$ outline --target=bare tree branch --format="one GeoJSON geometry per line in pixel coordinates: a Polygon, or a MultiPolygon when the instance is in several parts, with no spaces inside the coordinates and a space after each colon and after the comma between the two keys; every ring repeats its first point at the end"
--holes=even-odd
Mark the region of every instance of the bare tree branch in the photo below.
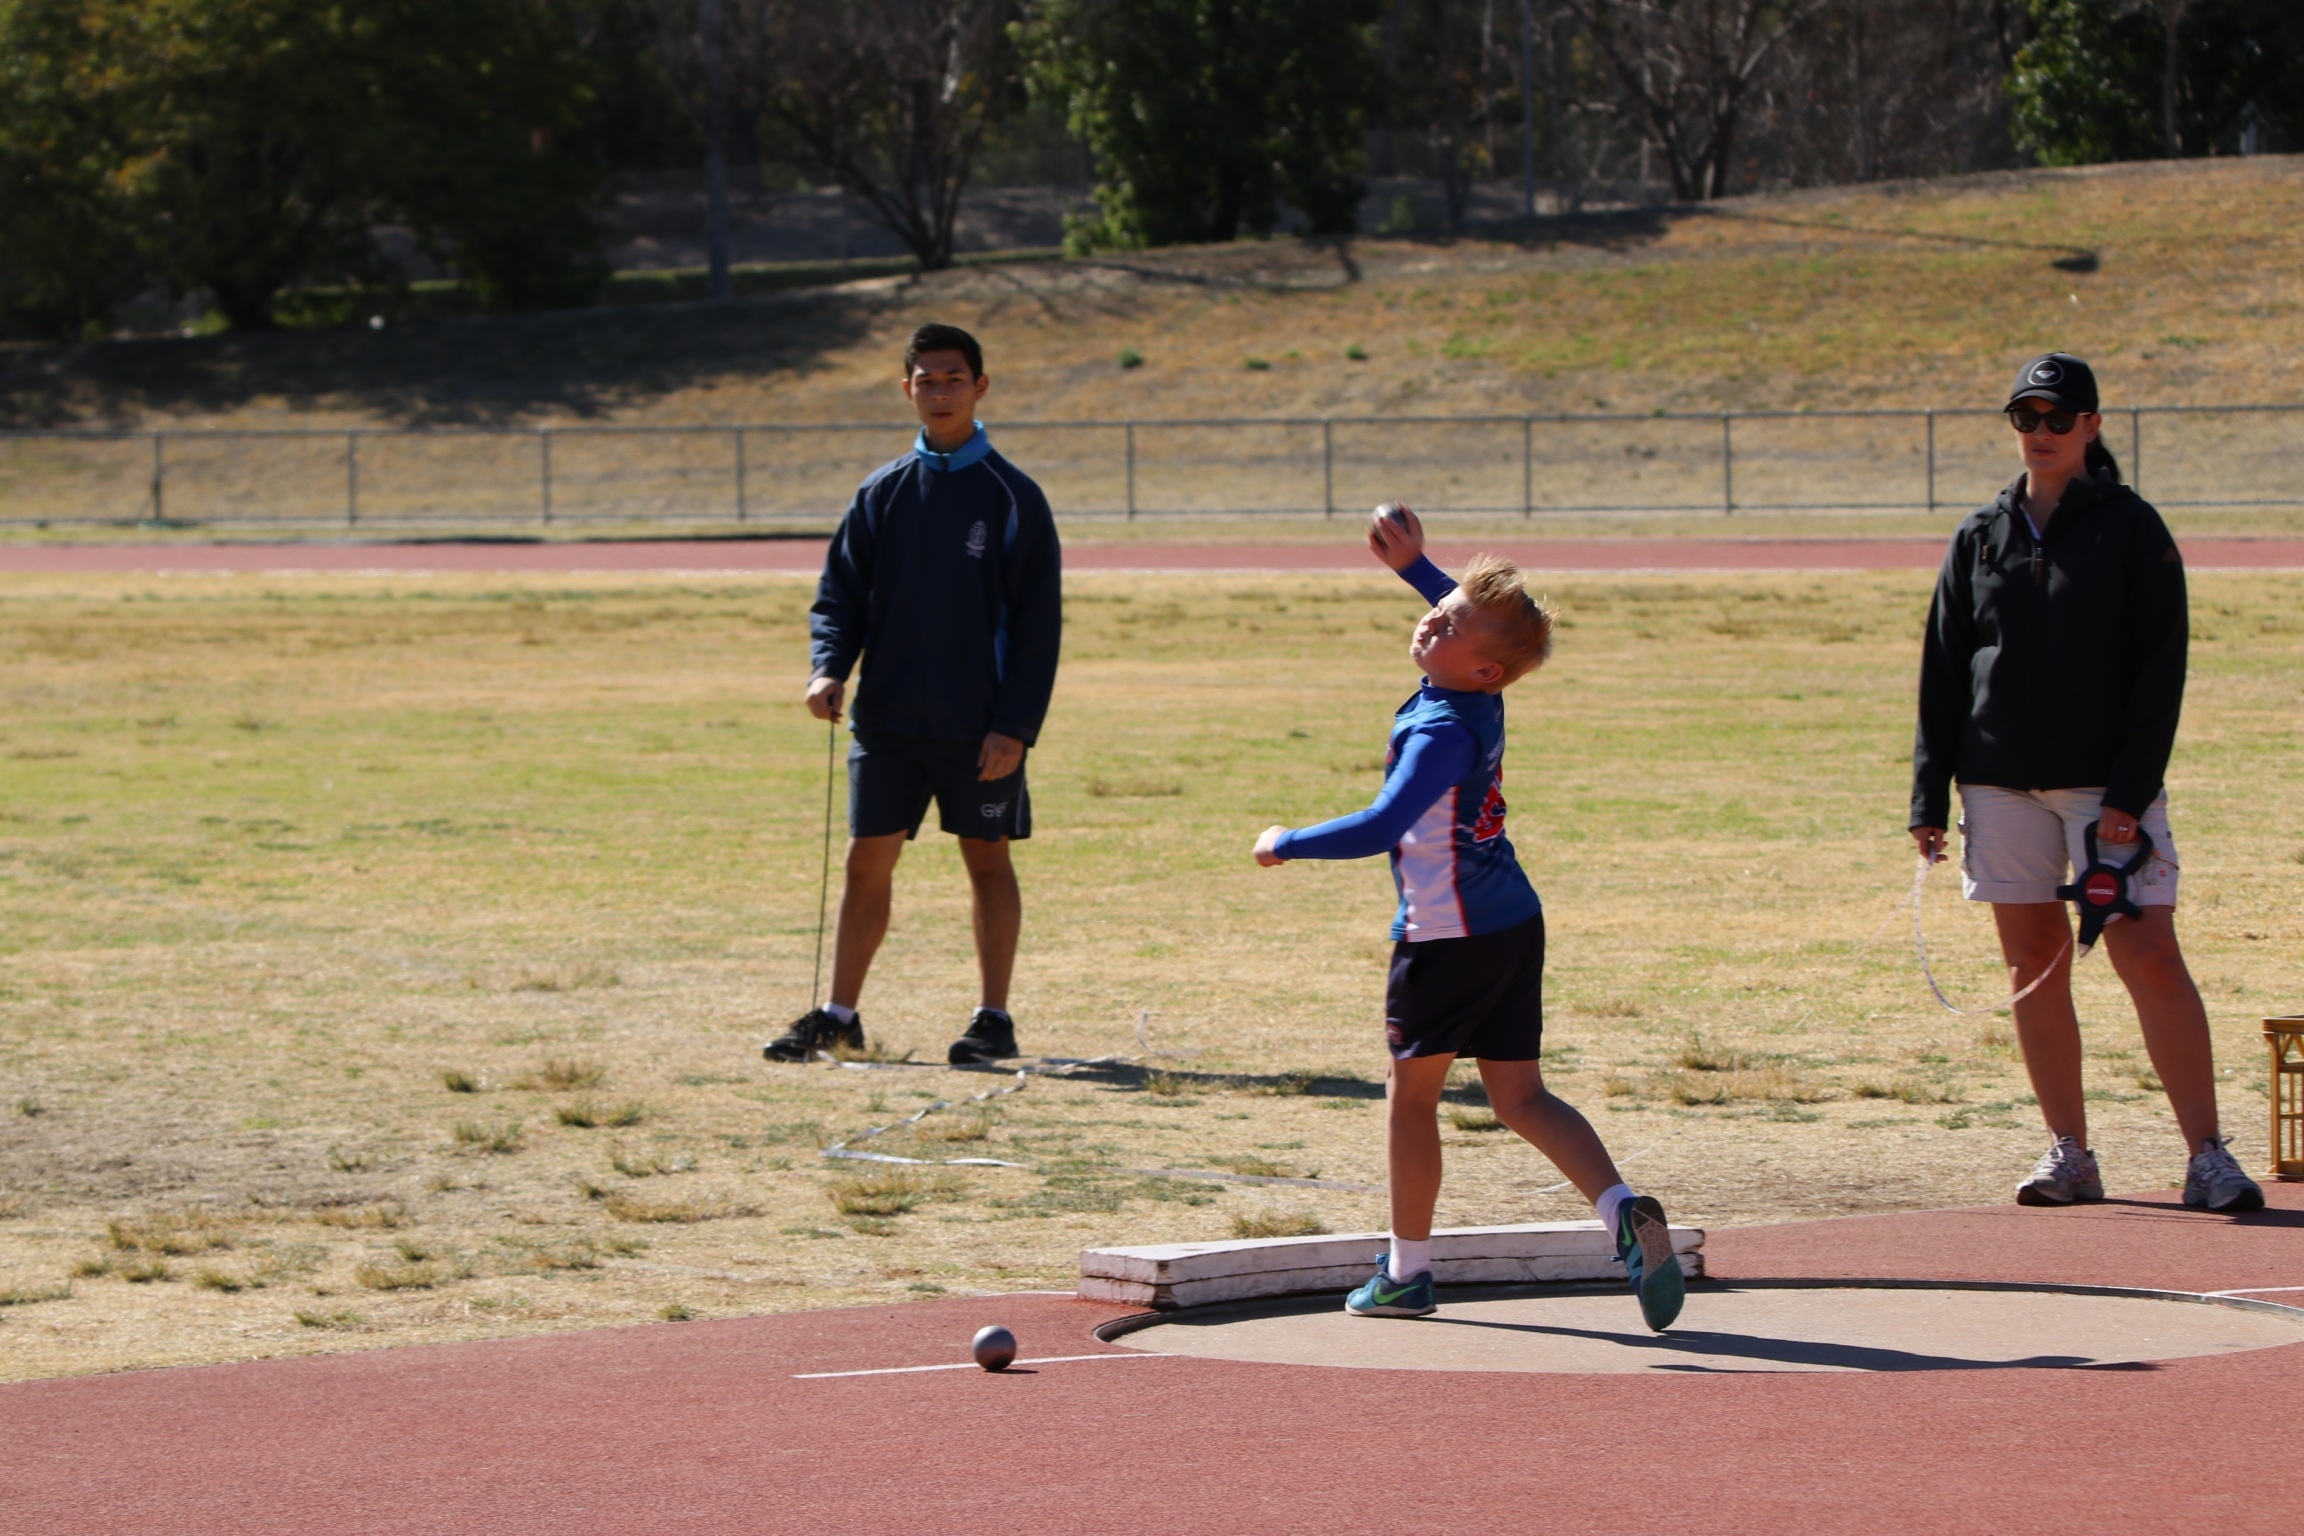
{"type": "Polygon", "coordinates": [[[1664,157],[1675,196],[1686,201],[1726,194],[1746,98],[1760,70],[1787,38],[1828,0],[1568,0],[1615,77],[1648,142],[1664,157]]]}

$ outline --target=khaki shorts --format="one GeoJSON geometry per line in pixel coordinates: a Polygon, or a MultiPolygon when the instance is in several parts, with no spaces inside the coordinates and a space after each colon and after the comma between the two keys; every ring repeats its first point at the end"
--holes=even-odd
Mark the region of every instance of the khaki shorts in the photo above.
{"type": "MultiPolygon", "coordinates": [[[[2097,822],[2102,812],[2102,788],[2020,791],[1984,785],[1962,785],[1961,858],[1964,894],[1969,900],[2002,903],[2046,903],[2056,901],[2056,889],[2087,864],[2082,829],[2097,822]]],[[[2129,881],[2128,897],[2140,906],[2175,906],[2178,882],[2178,855],[2169,830],[2164,791],[2138,819],[2155,852],[2129,881]]],[[[2117,864],[2133,857],[2133,846],[2100,844],[2098,854],[2117,864]]]]}

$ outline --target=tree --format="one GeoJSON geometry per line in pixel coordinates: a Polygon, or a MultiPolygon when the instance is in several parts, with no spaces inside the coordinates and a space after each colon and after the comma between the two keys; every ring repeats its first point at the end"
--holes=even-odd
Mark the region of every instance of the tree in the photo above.
{"type": "Polygon", "coordinates": [[[1078,247],[1122,247],[1233,240],[1243,228],[1262,235],[1277,226],[1283,204],[1299,212],[1311,234],[1347,233],[1356,224],[1365,119],[1378,84],[1373,33],[1379,0],[1044,0],[1021,30],[1035,91],[1061,101],[1097,163],[1096,213],[1075,226],[1071,242],[1078,247]]]}
{"type": "Polygon", "coordinates": [[[1665,161],[1675,197],[1685,201],[1726,196],[1748,96],[1763,66],[1826,0],[1568,0],[1617,82],[1628,110],[1640,123],[1647,142],[1665,161]]]}
{"type": "Polygon", "coordinates": [[[2179,101],[2182,79],[2180,35],[2184,19],[2192,0],[2141,0],[2160,23],[2162,34],[2161,100],[2164,158],[2181,158],[2183,148],[2179,125],[2179,101]]]}
{"type": "Polygon", "coordinates": [[[1761,73],[1740,133],[1740,183],[1830,184],[1993,168],[2011,162],[2004,86],[2014,52],[2023,40],[2024,15],[2003,0],[1835,0],[1803,21],[1761,73]]]}
{"type": "Polygon", "coordinates": [[[2017,146],[2044,165],[2081,164],[2150,158],[2159,146],[2152,110],[2160,70],[2156,29],[2142,12],[2103,5],[2099,0],[2032,0],[2036,37],[2018,53],[2010,77],[2017,146]]]}
{"type": "Polygon", "coordinates": [[[1517,49],[1518,12],[1511,14],[1511,38],[1498,36],[1495,0],[1394,0],[1382,26],[1385,72],[1382,98],[1388,131],[1419,124],[1429,133],[1451,232],[1462,233],[1474,177],[1496,171],[1495,132],[1500,120],[1500,101],[1517,83],[1517,49]]]}
{"type": "Polygon", "coordinates": [[[373,204],[408,221],[437,258],[454,269],[490,309],[538,309],[585,304],[596,298],[609,270],[598,248],[603,169],[585,150],[589,118],[597,111],[596,70],[582,44],[583,7],[560,0],[364,0],[363,10],[387,24],[380,42],[378,113],[385,139],[374,159],[373,204]]]}
{"type": "MultiPolygon", "coordinates": [[[[927,270],[951,265],[959,203],[985,135],[1022,103],[1022,86],[1009,32],[1014,0],[720,0],[721,60],[729,161],[740,166],[777,158],[835,182],[858,201],[865,216],[900,239],[927,270]],[[779,141],[770,149],[763,131],[774,131],[779,141]]],[[[649,0],[657,25],[659,50],[701,137],[710,137],[701,0],[649,0]]]]}
{"type": "Polygon", "coordinates": [[[2017,55],[2009,77],[2018,146],[2045,164],[2071,164],[2236,152],[2251,122],[2267,149],[2304,147],[2304,8],[2289,0],[2189,0],[2171,46],[2166,13],[2156,5],[2110,0],[2030,0],[2034,37],[2017,55]]]}
{"type": "Polygon", "coordinates": [[[119,133],[121,74],[85,46],[77,2],[22,0],[0,7],[0,335],[79,335],[101,324],[121,300],[149,282],[152,262],[119,171],[130,158],[119,133]]]}
{"type": "Polygon", "coordinates": [[[522,306],[583,300],[601,276],[591,212],[599,172],[558,140],[581,122],[586,95],[564,6],[545,0],[367,0],[360,6],[313,5],[306,0],[15,0],[0,12],[15,89],[0,101],[0,152],[11,160],[5,301],[18,317],[53,333],[91,323],[146,286],[206,295],[235,329],[269,329],[275,297],[291,285],[389,276],[371,231],[380,221],[405,220],[492,303],[522,306]]]}

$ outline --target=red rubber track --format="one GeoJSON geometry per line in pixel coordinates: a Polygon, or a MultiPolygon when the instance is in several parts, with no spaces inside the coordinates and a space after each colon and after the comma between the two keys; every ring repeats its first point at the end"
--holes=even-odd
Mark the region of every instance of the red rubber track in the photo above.
{"type": "MultiPolygon", "coordinates": [[[[793,539],[549,543],[62,545],[0,547],[0,573],[145,572],[200,573],[313,571],[473,572],[711,572],[814,573],[822,568],[825,540],[793,539]]],[[[1945,544],[1932,539],[1504,538],[1473,543],[1441,539],[1432,552],[1444,566],[1458,565],[1482,548],[1504,555],[1531,571],[1936,570],[1945,544]]],[[[1068,570],[1319,572],[1366,572],[1373,567],[1363,547],[1348,537],[1329,543],[1069,543],[1064,554],[1068,570]]],[[[2194,569],[2304,569],[2304,538],[2199,537],[2183,541],[2187,562],[2194,569]]]]}
{"type": "MultiPolygon", "coordinates": [[[[2304,1371],[2304,1344],[2138,1367],[1649,1377],[1349,1371],[1179,1358],[1088,1359],[995,1376],[971,1370],[797,1381],[793,1374],[960,1361],[972,1330],[993,1320],[1015,1329],[1028,1356],[1129,1353],[1090,1334],[1125,1308],[1023,1294],[0,1386],[0,1529],[32,1536],[400,1536],[719,1536],[723,1533],[1179,1533],[1861,1532],[2223,1533],[2295,1536],[2292,1429],[2304,1371]]],[[[1801,1276],[2078,1282],[2196,1290],[2304,1287],[2304,1185],[2280,1185],[2266,1213],[2232,1219],[2182,1211],[2166,1193],[2070,1211],[1962,1210],[1722,1231],[1707,1249],[1719,1279],[1801,1276]]]]}

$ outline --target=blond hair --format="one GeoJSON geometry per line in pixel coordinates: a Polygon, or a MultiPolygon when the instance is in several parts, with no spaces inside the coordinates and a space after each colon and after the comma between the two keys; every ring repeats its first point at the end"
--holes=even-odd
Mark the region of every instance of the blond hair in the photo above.
{"type": "Polygon", "coordinates": [[[1504,684],[1508,684],[1543,664],[1550,654],[1555,615],[1528,593],[1522,574],[1510,560],[1489,554],[1478,554],[1462,574],[1458,585],[1479,618],[1484,634],[1483,655],[1505,667],[1504,684]]]}

